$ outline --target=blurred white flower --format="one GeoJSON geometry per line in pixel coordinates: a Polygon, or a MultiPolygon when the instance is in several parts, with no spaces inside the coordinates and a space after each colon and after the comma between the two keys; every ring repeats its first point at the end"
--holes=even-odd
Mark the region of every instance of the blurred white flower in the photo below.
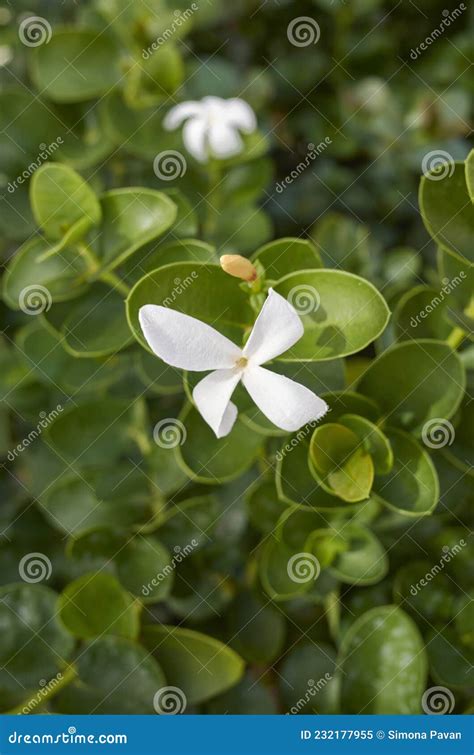
{"type": "Polygon", "coordinates": [[[248,134],[254,131],[257,125],[256,117],[251,107],[244,101],[237,98],[225,99],[214,96],[206,96],[200,101],[190,101],[178,104],[168,112],[163,122],[164,127],[168,130],[173,130],[181,126],[184,121],[183,134],[183,141],[190,154],[201,162],[205,162],[211,157],[222,159],[226,159],[241,153],[244,147],[240,132],[248,134]]]}
{"type": "Polygon", "coordinates": [[[219,439],[229,434],[237,417],[237,408],[230,399],[240,380],[254,402],[268,419],[284,431],[295,431],[307,423],[321,418],[328,410],[328,405],[308,388],[284,376],[263,368],[261,365],[284,353],[303,336],[303,324],[293,306],[282,296],[271,289],[243,350],[209,325],[197,319],[162,306],[150,304],[141,307],[139,313],[140,324],[146,340],[153,352],[169,365],[189,371],[213,371],[197,384],[193,392],[193,399],[198,410],[219,439]]]}

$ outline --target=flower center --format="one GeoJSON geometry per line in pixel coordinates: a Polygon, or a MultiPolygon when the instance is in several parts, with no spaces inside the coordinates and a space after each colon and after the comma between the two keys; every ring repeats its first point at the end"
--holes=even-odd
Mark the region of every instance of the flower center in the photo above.
{"type": "Polygon", "coordinates": [[[236,362],[236,366],[240,368],[244,368],[246,367],[248,363],[248,359],[245,357],[240,357],[236,362]]]}

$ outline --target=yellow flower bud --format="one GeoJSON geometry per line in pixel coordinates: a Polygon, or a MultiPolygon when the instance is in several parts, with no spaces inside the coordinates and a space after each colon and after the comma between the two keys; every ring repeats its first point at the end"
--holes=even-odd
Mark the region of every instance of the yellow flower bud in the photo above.
{"type": "Polygon", "coordinates": [[[220,257],[220,263],[223,270],[228,274],[248,282],[252,282],[256,280],[257,276],[257,271],[254,265],[246,258],[240,255],[227,254],[220,257]]]}

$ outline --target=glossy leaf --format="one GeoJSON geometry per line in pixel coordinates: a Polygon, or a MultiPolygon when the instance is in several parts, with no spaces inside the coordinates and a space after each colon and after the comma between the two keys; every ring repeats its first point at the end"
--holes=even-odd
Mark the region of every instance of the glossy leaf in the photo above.
{"type": "Polygon", "coordinates": [[[427,662],[423,641],[414,623],[400,608],[392,606],[371,609],[354,621],[344,637],[340,652],[339,662],[341,666],[341,704],[344,710],[351,714],[416,714],[421,712],[421,701],[426,682],[427,662]]]}
{"type": "Polygon", "coordinates": [[[101,219],[101,208],[94,192],[78,173],[66,165],[58,164],[44,165],[35,172],[32,178],[30,190],[31,202],[33,213],[38,226],[43,230],[48,239],[57,241],[61,240],[61,247],[72,243],[83,236],[89,228],[98,224],[101,219]]]}
{"type": "Polygon", "coordinates": [[[161,625],[144,627],[143,638],[145,645],[157,660],[165,673],[168,684],[178,687],[184,692],[188,704],[200,702],[221,693],[238,682],[243,672],[243,662],[235,652],[216,639],[192,630],[168,626],[161,625]]]}
{"type": "Polygon", "coordinates": [[[108,715],[152,714],[156,713],[153,703],[156,692],[166,686],[166,679],[160,666],[140,645],[120,637],[104,636],[86,645],[82,650],[76,663],[77,679],[60,694],[54,704],[57,712],[64,714],[85,714],[108,715]]]}
{"type": "Polygon", "coordinates": [[[32,61],[31,70],[38,87],[51,100],[63,103],[76,102],[96,97],[110,90],[119,79],[121,74],[119,64],[119,49],[113,36],[103,32],[99,35],[95,29],[56,29],[49,43],[36,47],[32,52],[32,61]]]}
{"type": "Polygon", "coordinates": [[[362,376],[357,386],[358,391],[376,401],[381,408],[387,422],[420,434],[425,424],[432,418],[441,418],[448,419],[456,410],[462,398],[465,384],[464,370],[458,355],[446,344],[438,341],[421,340],[414,342],[405,342],[395,346],[384,352],[374,361],[362,376]]]}
{"type": "Polygon", "coordinates": [[[348,273],[334,270],[317,270],[293,273],[284,277],[274,288],[277,292],[289,299],[302,318],[305,329],[304,336],[281,358],[291,361],[315,361],[331,359],[348,355],[361,350],[379,336],[386,327],[389,317],[389,311],[384,299],[368,281],[348,273]]]}
{"type": "Polygon", "coordinates": [[[113,269],[122,263],[139,248],[165,232],[172,224],[176,217],[177,211],[175,205],[165,194],[148,189],[140,188],[128,188],[109,191],[102,195],[100,199],[103,218],[100,240],[100,256],[103,267],[107,270],[113,269]]]}
{"type": "Polygon", "coordinates": [[[326,423],[314,431],[310,444],[310,451],[311,469],[314,470],[317,481],[329,492],[349,502],[355,502],[363,500],[369,496],[374,476],[374,467],[372,459],[366,448],[362,447],[362,441],[357,434],[343,424],[326,423]]]}
{"type": "Polygon", "coordinates": [[[439,483],[435,468],[428,454],[419,442],[406,433],[395,429],[386,429],[386,435],[393,449],[394,459],[393,466],[388,474],[376,475],[372,492],[388,507],[406,516],[425,516],[432,512],[438,500],[439,492],[439,483]]]}
{"type": "Polygon", "coordinates": [[[303,269],[320,268],[322,267],[321,259],[315,246],[309,241],[301,239],[288,237],[271,242],[263,246],[254,253],[251,258],[253,261],[257,260],[263,265],[266,279],[276,281],[290,273],[303,269]]]}
{"type": "Polygon", "coordinates": [[[434,172],[421,178],[419,201],[422,218],[428,231],[437,243],[456,254],[462,260],[473,262],[474,258],[472,247],[472,236],[474,232],[474,215],[472,203],[467,189],[464,163],[456,163],[441,175],[442,165],[438,171],[438,175],[434,172]]]}
{"type": "Polygon", "coordinates": [[[134,639],[137,635],[139,628],[139,608],[128,593],[124,590],[113,576],[104,572],[87,574],[68,584],[60,596],[58,608],[61,621],[74,636],[82,638],[100,637],[105,634],[134,639]]]}

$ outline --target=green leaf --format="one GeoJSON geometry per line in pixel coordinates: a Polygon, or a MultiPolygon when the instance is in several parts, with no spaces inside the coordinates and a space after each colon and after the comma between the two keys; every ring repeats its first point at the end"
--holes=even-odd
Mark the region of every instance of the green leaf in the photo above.
{"type": "Polygon", "coordinates": [[[160,537],[167,546],[177,552],[181,549],[183,544],[199,547],[206,544],[215,527],[216,523],[219,519],[219,507],[214,497],[204,495],[188,498],[171,504],[166,511],[166,518],[159,531],[160,537]]]}
{"type": "Polygon", "coordinates": [[[124,588],[134,595],[140,598],[143,603],[155,603],[166,598],[171,591],[174,567],[171,554],[155,537],[145,537],[141,535],[132,538],[128,535],[120,532],[102,529],[85,531],[80,537],[70,542],[68,549],[69,554],[83,571],[111,569],[124,588]]]}
{"type": "Polygon", "coordinates": [[[32,52],[30,70],[38,89],[53,101],[63,103],[77,102],[94,98],[112,89],[121,76],[120,63],[120,50],[114,37],[103,31],[99,35],[96,29],[66,29],[56,28],[49,43],[36,47],[32,52]]]}
{"type": "MultiPolygon", "coordinates": [[[[147,246],[135,253],[120,269],[120,274],[130,285],[134,284],[146,274],[166,265],[178,262],[185,262],[216,263],[216,257],[215,248],[209,244],[195,239],[179,239],[173,242],[163,243],[156,248],[151,249],[147,246]]],[[[176,226],[173,226],[173,234],[176,230],[176,226]]]]}
{"type": "Polygon", "coordinates": [[[139,432],[143,431],[143,416],[144,406],[139,401],[133,404],[126,400],[110,398],[106,400],[99,399],[65,409],[57,419],[45,431],[44,436],[63,458],[86,465],[103,465],[114,462],[123,454],[130,453],[134,446],[134,440],[139,432]]]}
{"type": "Polygon", "coordinates": [[[249,663],[269,663],[280,655],[284,644],[286,629],[284,618],[278,610],[264,601],[252,592],[240,592],[230,609],[229,616],[230,645],[249,663]]]}
{"type": "Polygon", "coordinates": [[[430,670],[434,679],[440,684],[455,688],[468,690],[474,683],[474,648],[461,642],[458,633],[451,627],[446,627],[439,631],[431,632],[426,644],[430,665],[430,670]]]}
{"type": "Polygon", "coordinates": [[[367,227],[342,214],[330,212],[326,214],[312,231],[312,236],[322,256],[325,266],[331,268],[340,268],[354,272],[362,272],[362,268],[369,258],[370,251],[369,244],[369,231],[367,227]]]}
{"type": "Polygon", "coordinates": [[[465,175],[468,192],[472,202],[474,203],[474,149],[472,149],[468,155],[465,161],[465,175]]]}
{"type": "Polygon", "coordinates": [[[263,542],[259,556],[259,574],[261,583],[268,596],[276,602],[290,600],[310,590],[319,575],[319,568],[316,557],[306,552],[298,552],[292,547],[283,542],[273,535],[269,535],[267,539],[263,542]]]}
{"type": "MultiPolygon", "coordinates": [[[[8,710],[27,698],[29,694],[40,686],[41,680],[51,678],[62,671],[73,649],[74,641],[58,619],[56,608],[57,594],[43,585],[17,584],[0,589],[0,623],[2,627],[2,640],[0,652],[0,710],[8,710]]],[[[44,561],[45,568],[48,561],[44,561]]]]}
{"type": "Polygon", "coordinates": [[[105,356],[109,354],[114,354],[126,346],[133,340],[128,327],[125,315],[123,296],[115,290],[102,283],[95,283],[84,295],[76,299],[68,308],[68,312],[61,326],[61,334],[64,339],[64,348],[74,356],[88,358],[105,356]]]}
{"type": "Polygon", "coordinates": [[[332,495],[324,488],[316,482],[310,471],[308,463],[309,449],[309,437],[312,427],[309,425],[292,435],[277,453],[276,478],[276,486],[279,498],[286,503],[295,503],[319,511],[338,511],[350,505],[335,495],[332,495]]]}
{"type": "Polygon", "coordinates": [[[124,373],[127,366],[122,357],[112,357],[107,360],[93,359],[77,359],[64,350],[60,340],[52,331],[47,329],[42,321],[35,321],[18,332],[16,342],[39,379],[52,387],[60,387],[68,391],[83,391],[87,393],[109,386],[120,378],[124,373]]]}
{"type": "MultiPolygon", "coordinates": [[[[455,429],[444,421],[438,422],[438,430],[441,434],[442,439],[446,441],[444,444],[443,452],[452,464],[465,473],[472,475],[472,463],[474,444],[474,440],[472,431],[474,419],[474,404],[467,393],[463,400],[460,410],[460,416],[455,429]]],[[[435,423],[432,430],[435,442],[437,440],[436,431],[437,425],[435,423]]]]}
{"type": "Polygon", "coordinates": [[[229,713],[241,715],[266,715],[278,713],[277,705],[271,690],[260,681],[255,673],[250,672],[245,675],[240,682],[231,689],[210,701],[207,708],[207,712],[212,715],[224,715],[229,713]]]}
{"type": "Polygon", "coordinates": [[[180,420],[184,425],[186,432],[186,436],[182,444],[176,447],[179,461],[187,473],[192,479],[209,484],[215,484],[234,479],[244,472],[255,460],[261,449],[262,443],[262,437],[252,431],[238,419],[223,444],[222,439],[218,439],[196,410],[189,405],[181,415],[180,420]]]}
{"type": "Polygon", "coordinates": [[[374,476],[374,466],[371,456],[363,446],[362,441],[356,433],[341,424],[327,423],[315,429],[310,442],[310,449],[311,469],[315,471],[315,477],[319,484],[330,493],[339,497],[348,502],[355,502],[363,500],[369,496],[374,476]]]}
{"type": "Polygon", "coordinates": [[[358,416],[354,414],[344,414],[338,418],[338,423],[348,428],[358,437],[362,444],[363,449],[371,456],[376,474],[385,474],[389,472],[393,465],[393,453],[390,443],[385,435],[378,426],[363,417],[358,416]]]}
{"type": "Polygon", "coordinates": [[[101,219],[101,208],[94,192],[83,178],[70,167],[58,163],[44,165],[35,172],[31,180],[30,191],[31,204],[35,220],[45,234],[48,239],[62,242],[55,248],[61,248],[78,240],[93,226],[98,225],[101,219]]]}
{"type": "Polygon", "coordinates": [[[297,238],[288,237],[273,241],[259,248],[251,257],[252,261],[258,260],[264,267],[266,279],[275,281],[280,279],[288,274],[302,269],[321,268],[322,264],[319,254],[315,246],[309,241],[297,238]]]}
{"type": "Polygon", "coordinates": [[[39,496],[39,501],[42,511],[53,527],[69,535],[77,536],[97,527],[127,527],[148,521],[152,517],[153,511],[150,499],[143,500],[140,496],[134,499],[132,495],[124,496],[119,488],[108,491],[103,498],[96,486],[93,478],[84,477],[83,472],[80,477],[74,477],[64,473],[59,479],[53,480],[39,496]]]}
{"type": "Polygon", "coordinates": [[[132,289],[126,303],[129,325],[135,337],[144,347],[149,349],[142,335],[138,319],[138,313],[141,306],[152,303],[166,306],[204,321],[215,326],[219,323],[218,329],[229,336],[228,326],[231,326],[231,332],[235,338],[239,328],[250,326],[255,319],[249,304],[247,295],[240,289],[236,280],[227,275],[216,265],[206,265],[199,263],[184,262],[167,265],[144,276],[132,289]]]}
{"type": "Polygon", "coordinates": [[[176,206],[165,194],[150,189],[140,188],[114,189],[101,195],[100,200],[103,217],[100,238],[100,256],[103,267],[107,270],[112,270],[123,262],[142,246],[164,233],[173,223],[177,214],[176,206]]]}
{"type": "Polygon", "coordinates": [[[68,584],[61,594],[58,603],[58,609],[61,620],[65,626],[74,636],[84,639],[98,637],[107,634],[133,639],[138,635],[139,627],[139,606],[123,588],[113,576],[104,572],[89,573],[68,584]]]}
{"type": "Polygon", "coordinates": [[[268,240],[272,235],[272,227],[270,217],[261,209],[253,205],[227,206],[219,213],[216,232],[212,235],[212,240],[219,249],[220,254],[229,253],[240,253],[247,254],[268,240]]]}
{"type": "Polygon", "coordinates": [[[86,266],[82,257],[72,248],[66,248],[44,260],[44,256],[52,247],[42,238],[36,237],[21,246],[8,264],[3,279],[3,287],[2,296],[7,305],[13,309],[29,309],[33,312],[37,311],[42,312],[50,308],[52,302],[64,301],[73,298],[82,292],[86,286],[85,279],[86,266]]]}
{"type": "Polygon", "coordinates": [[[474,231],[474,209],[467,188],[465,171],[463,163],[458,162],[447,171],[441,166],[437,171],[433,170],[430,174],[422,177],[420,185],[419,203],[423,221],[427,230],[436,242],[444,248],[452,252],[462,260],[473,262],[474,256],[472,245],[472,238],[474,231]]]}
{"type": "Polygon", "coordinates": [[[62,691],[54,703],[55,710],[63,714],[127,715],[136,714],[152,714],[156,713],[153,703],[156,692],[166,686],[166,679],[160,666],[141,646],[121,637],[104,636],[88,644],[81,651],[76,663],[77,669],[77,680],[62,691]]]}
{"type": "Polygon", "coordinates": [[[158,661],[165,673],[168,684],[178,687],[185,694],[188,704],[201,702],[223,692],[238,682],[242,675],[244,668],[243,660],[232,650],[214,638],[192,630],[170,626],[160,625],[158,626],[146,626],[143,630],[143,640],[146,647],[158,661]]]}
{"type": "Polygon", "coordinates": [[[328,714],[337,712],[338,685],[335,652],[331,646],[325,643],[305,642],[296,645],[285,657],[279,670],[281,695],[289,713],[296,714],[328,714]]]}
{"type": "Polygon", "coordinates": [[[388,558],[384,548],[374,534],[368,529],[360,524],[344,522],[341,526],[325,531],[317,531],[309,536],[305,548],[323,562],[323,558],[319,556],[322,548],[330,548],[332,542],[327,538],[341,539],[343,545],[332,560],[328,568],[330,573],[343,583],[355,585],[367,585],[376,583],[383,579],[389,568],[388,558]]]}
{"type": "Polygon", "coordinates": [[[428,454],[417,441],[405,432],[395,429],[387,429],[386,434],[392,446],[394,457],[394,465],[388,474],[376,475],[373,487],[373,493],[388,507],[406,516],[424,516],[430,514],[436,506],[439,496],[439,483],[435,468],[428,454]]]}
{"type": "Polygon", "coordinates": [[[415,624],[400,608],[391,605],[371,609],[354,621],[345,635],[340,649],[339,662],[341,666],[341,706],[346,714],[419,714],[421,710],[421,700],[425,687],[427,671],[427,660],[423,641],[415,624]]]}
{"type": "Polygon", "coordinates": [[[385,301],[372,284],[365,280],[349,273],[333,270],[314,270],[295,273],[286,276],[276,284],[275,290],[289,300],[300,315],[305,328],[304,336],[289,350],[281,358],[286,361],[313,361],[326,360],[349,355],[363,349],[383,332],[389,319],[389,311],[385,301]]]}
{"type": "Polygon", "coordinates": [[[258,481],[251,487],[246,496],[247,514],[252,525],[258,530],[266,534],[272,531],[282,512],[282,504],[279,498],[273,481],[258,481]]]}
{"type": "Polygon", "coordinates": [[[455,412],[461,401],[464,392],[465,378],[463,366],[459,357],[446,343],[423,339],[418,341],[406,342],[396,345],[381,354],[369,367],[358,382],[357,390],[374,400],[379,404],[387,422],[414,432],[420,435],[425,424],[432,418],[449,418],[455,412]]]}
{"type": "Polygon", "coordinates": [[[439,563],[434,566],[432,562],[425,560],[417,560],[400,568],[395,576],[393,585],[394,599],[416,620],[424,619],[431,625],[441,622],[445,623],[449,621],[454,612],[454,598],[451,580],[444,574],[438,572],[443,568],[439,563]]]}
{"type": "Polygon", "coordinates": [[[143,383],[146,387],[148,391],[153,392],[159,395],[174,395],[183,392],[183,383],[182,372],[176,368],[172,367],[148,352],[141,351],[137,356],[137,371],[143,383]]]}
{"type": "MultiPolygon", "coordinates": [[[[49,157],[59,153],[64,140],[64,122],[49,102],[44,102],[36,93],[33,97],[31,91],[24,87],[4,89],[0,94],[0,132],[2,136],[2,148],[0,154],[0,170],[8,177],[18,176],[12,183],[13,191],[9,189],[9,203],[27,182],[27,178],[22,175],[25,168],[31,164],[34,170],[42,160],[40,153],[45,151],[49,157]]],[[[6,212],[5,203],[1,214],[6,212]]],[[[27,173],[31,175],[31,168],[27,173]]]]}
{"type": "Polygon", "coordinates": [[[435,289],[422,286],[413,288],[404,294],[398,302],[394,315],[394,322],[395,334],[398,340],[429,338],[444,340],[450,333],[452,328],[445,318],[448,303],[443,294],[435,289]]]}
{"type": "Polygon", "coordinates": [[[471,593],[471,595],[464,595],[460,601],[460,608],[455,618],[456,629],[464,645],[472,647],[474,650],[474,600],[471,593]]]}

